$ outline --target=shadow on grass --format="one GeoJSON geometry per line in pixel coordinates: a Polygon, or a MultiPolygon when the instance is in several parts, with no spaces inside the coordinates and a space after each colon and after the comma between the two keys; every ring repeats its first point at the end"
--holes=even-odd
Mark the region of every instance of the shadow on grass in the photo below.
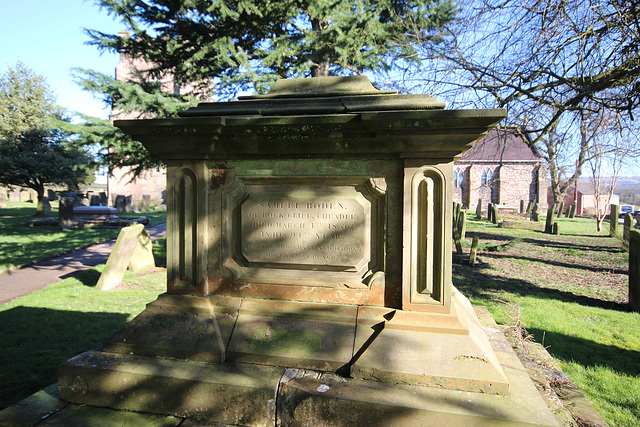
{"type": "Polygon", "coordinates": [[[57,368],[60,363],[80,353],[98,346],[126,323],[128,315],[123,313],[85,312],[55,310],[21,306],[0,312],[0,349],[0,385],[0,409],[12,404],[57,381],[57,368]]]}
{"type": "Polygon", "coordinates": [[[569,335],[532,328],[527,328],[528,332],[534,335],[536,342],[542,343],[550,354],[555,358],[569,362],[573,361],[583,366],[606,366],[618,372],[632,376],[636,376],[640,375],[640,352],[621,348],[616,346],[602,344],[589,340],[569,335]]]}
{"type": "Polygon", "coordinates": [[[542,264],[566,268],[570,268],[578,270],[586,270],[598,273],[610,273],[628,275],[628,269],[615,269],[604,267],[596,267],[573,263],[569,263],[551,260],[542,260],[538,258],[514,255],[512,254],[504,254],[493,252],[485,252],[481,254],[483,258],[507,258],[516,260],[520,260],[538,263],[544,263],[542,264]]]}
{"type": "MultiPolygon", "coordinates": [[[[502,234],[494,234],[485,232],[467,231],[467,238],[470,239],[474,236],[478,236],[480,241],[505,241],[510,242],[515,240],[519,240],[525,243],[533,244],[538,246],[556,249],[570,249],[582,251],[586,250],[613,253],[619,253],[624,251],[621,248],[616,246],[598,245],[578,244],[553,240],[558,236],[548,235],[540,231],[529,231],[541,236],[549,236],[549,239],[514,236],[509,236],[502,234]]],[[[588,237],[600,237],[604,239],[608,239],[607,237],[599,236],[585,236],[588,237]]],[[[571,235],[567,237],[575,237],[578,235],[571,235]]]]}
{"type": "Polygon", "coordinates": [[[471,267],[463,263],[468,262],[468,257],[454,255],[453,260],[452,279],[454,285],[467,297],[489,299],[497,298],[502,291],[521,296],[534,296],[538,298],[553,299],[564,302],[577,303],[581,305],[620,311],[630,311],[629,305],[599,299],[555,289],[539,287],[529,282],[510,278],[503,278],[483,273],[484,268],[489,268],[488,264],[471,267]]]}

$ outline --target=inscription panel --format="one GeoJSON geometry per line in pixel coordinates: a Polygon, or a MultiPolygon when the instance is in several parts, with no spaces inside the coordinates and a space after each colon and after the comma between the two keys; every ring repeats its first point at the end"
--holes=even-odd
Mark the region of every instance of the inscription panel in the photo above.
{"type": "Polygon", "coordinates": [[[384,281],[384,249],[386,185],[383,178],[353,177],[237,177],[224,188],[222,232],[222,265],[233,276],[234,295],[266,296],[290,299],[307,299],[307,292],[324,292],[309,287],[337,288],[338,293],[348,289],[371,290],[375,284],[375,301],[383,296],[379,293],[384,281]]]}
{"type": "Polygon", "coordinates": [[[371,241],[371,202],[352,186],[305,186],[304,188],[278,185],[273,186],[247,185],[245,189],[248,196],[241,205],[240,212],[241,231],[240,235],[242,256],[250,263],[273,264],[285,264],[303,266],[317,266],[342,269],[356,269],[364,263],[368,263],[371,241]]]}

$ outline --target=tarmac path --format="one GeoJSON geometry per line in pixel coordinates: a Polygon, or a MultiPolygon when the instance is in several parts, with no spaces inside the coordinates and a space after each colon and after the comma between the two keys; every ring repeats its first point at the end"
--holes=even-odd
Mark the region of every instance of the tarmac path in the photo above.
{"type": "MultiPolygon", "coordinates": [[[[54,283],[100,264],[105,263],[115,243],[116,239],[111,240],[59,256],[0,275],[0,306],[14,299],[34,292],[54,283]]],[[[162,223],[146,228],[153,240],[166,235],[166,223],[162,223]]]]}

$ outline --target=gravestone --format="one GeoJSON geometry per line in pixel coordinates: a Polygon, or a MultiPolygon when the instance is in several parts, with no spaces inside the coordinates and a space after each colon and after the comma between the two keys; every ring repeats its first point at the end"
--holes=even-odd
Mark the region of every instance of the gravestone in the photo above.
{"type": "Polygon", "coordinates": [[[468,425],[480,418],[505,424],[555,425],[555,421],[506,341],[495,351],[468,301],[451,283],[453,162],[504,117],[505,110],[444,110],[444,105],[430,97],[376,90],[365,77],[279,80],[269,94],[225,103],[205,103],[180,114],[180,118],[124,121],[114,123],[167,165],[167,291],[97,350],[74,357],[60,367],[59,390],[65,401],[130,410],[177,415],[231,425],[294,425],[323,418],[322,425],[367,425],[402,413],[403,425],[468,425]]]}
{"type": "Polygon", "coordinates": [[[68,229],[74,226],[74,222],[74,213],[73,215],[74,207],[74,198],[70,197],[66,197],[61,194],[59,201],[59,209],[58,207],[59,215],[59,227],[62,229],[68,229]]]}
{"type": "Polygon", "coordinates": [[[108,259],[103,272],[100,277],[96,285],[97,289],[106,290],[113,289],[119,285],[127,268],[135,272],[140,272],[155,266],[155,262],[153,257],[151,240],[148,233],[142,224],[135,224],[121,229],[113,249],[108,259]]]}
{"type": "Polygon", "coordinates": [[[49,197],[43,197],[42,202],[43,211],[46,212],[50,212],[52,211],[52,207],[48,198],[49,197]]]}
{"type": "Polygon", "coordinates": [[[99,195],[95,195],[95,194],[91,196],[90,201],[90,206],[100,206],[102,205],[101,200],[101,196],[99,195]]]}
{"type": "Polygon", "coordinates": [[[531,211],[530,219],[535,222],[538,222],[539,220],[539,207],[538,203],[535,203],[531,211]]]}
{"type": "Polygon", "coordinates": [[[476,208],[476,217],[479,219],[481,219],[482,215],[482,199],[478,199],[477,205],[476,208]]]}
{"type": "Polygon", "coordinates": [[[636,230],[631,230],[629,237],[629,302],[631,309],[637,312],[640,312],[640,233],[636,230]]]}
{"type": "Polygon", "coordinates": [[[24,202],[31,202],[32,200],[31,192],[28,190],[20,190],[19,197],[19,201],[24,202]]]}
{"type": "Polygon", "coordinates": [[[553,234],[553,229],[555,221],[555,214],[557,206],[557,203],[553,203],[549,208],[547,211],[546,221],[545,226],[545,233],[552,234],[553,234]]]}
{"type": "Polygon", "coordinates": [[[100,201],[100,205],[103,206],[107,206],[107,202],[108,200],[107,195],[105,192],[101,192],[99,193],[100,201]]]}
{"type": "Polygon", "coordinates": [[[60,192],[59,195],[60,198],[65,198],[71,200],[73,206],[80,206],[80,198],[78,193],[69,191],[64,191],[66,192],[60,192]]]}
{"type": "Polygon", "coordinates": [[[124,213],[125,211],[125,207],[126,199],[124,195],[116,195],[115,200],[115,207],[118,213],[124,213]]]}
{"type": "Polygon", "coordinates": [[[634,219],[632,213],[627,213],[624,217],[623,233],[623,237],[622,244],[624,250],[629,250],[630,233],[633,228],[634,219]]]}
{"type": "Polygon", "coordinates": [[[20,191],[18,190],[12,190],[14,191],[10,191],[8,197],[9,195],[9,201],[14,202],[19,202],[20,200],[20,191]]]}
{"type": "Polygon", "coordinates": [[[49,201],[53,201],[57,200],[57,197],[56,192],[50,189],[47,189],[47,196],[49,200],[49,201]]]}
{"type": "Polygon", "coordinates": [[[127,213],[131,213],[132,211],[132,196],[130,195],[128,196],[126,196],[124,200],[124,212],[127,213]]]}
{"type": "Polygon", "coordinates": [[[619,237],[618,232],[619,224],[618,219],[619,221],[619,205],[615,204],[610,204],[610,214],[609,219],[610,225],[610,229],[609,231],[610,237],[619,237]]]}
{"type": "Polygon", "coordinates": [[[144,194],[142,195],[141,210],[142,212],[146,212],[149,211],[150,207],[151,196],[148,194],[144,194]]]}

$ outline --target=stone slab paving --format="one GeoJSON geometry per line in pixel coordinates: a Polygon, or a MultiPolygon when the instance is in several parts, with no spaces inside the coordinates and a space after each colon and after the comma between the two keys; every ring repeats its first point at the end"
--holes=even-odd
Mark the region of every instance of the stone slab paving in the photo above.
{"type": "MultiPolygon", "coordinates": [[[[64,254],[17,270],[9,271],[0,275],[0,306],[16,298],[29,294],[45,287],[50,284],[54,283],[100,264],[105,263],[114,246],[116,239],[90,246],[84,249],[64,254]]],[[[147,228],[153,240],[166,235],[166,222],[147,228]]]]}

